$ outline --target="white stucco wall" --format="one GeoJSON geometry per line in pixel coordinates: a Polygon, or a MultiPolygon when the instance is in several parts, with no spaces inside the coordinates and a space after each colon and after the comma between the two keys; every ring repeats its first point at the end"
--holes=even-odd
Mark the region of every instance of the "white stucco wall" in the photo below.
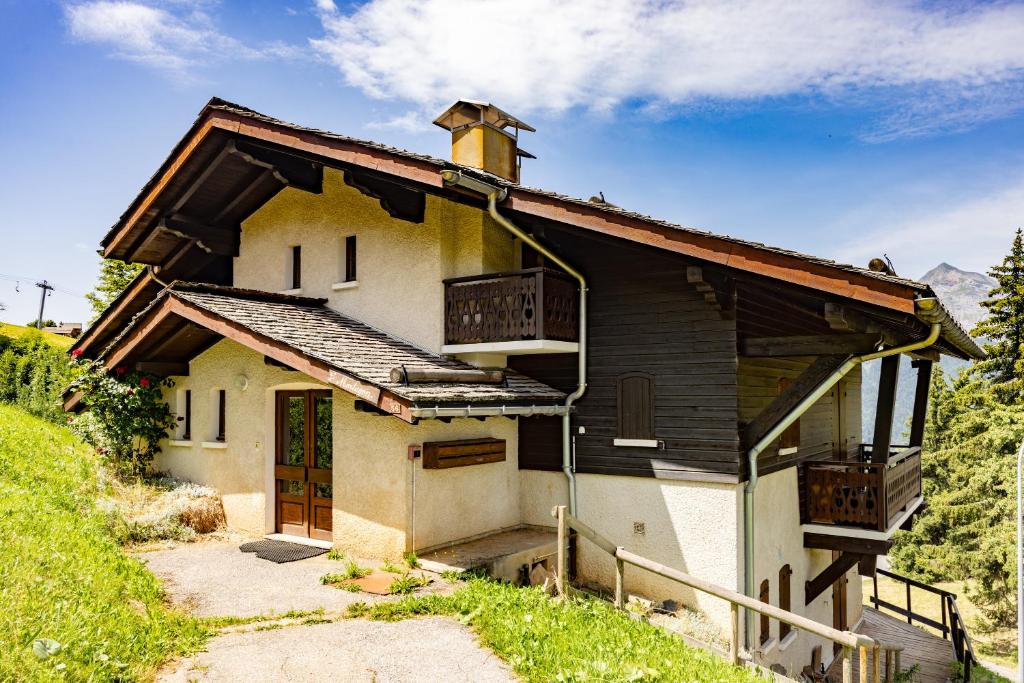
{"type": "Polygon", "coordinates": [[[325,168],[323,194],[316,195],[292,188],[284,189],[243,223],[238,257],[234,261],[234,286],[281,292],[290,287],[290,247],[302,245],[302,296],[326,297],[330,307],[438,353],[443,342],[444,301],[442,279],[509,270],[514,267],[514,239],[480,210],[427,195],[424,223],[416,224],[390,217],[376,200],[345,184],[341,172],[325,168]],[[357,285],[338,289],[343,279],[345,237],[352,235],[357,237],[357,285]]]}
{"type": "Polygon", "coordinates": [[[161,443],[162,451],[154,461],[154,468],[178,477],[213,487],[221,493],[227,522],[234,529],[255,534],[266,533],[266,501],[268,464],[273,457],[274,433],[266,416],[273,415],[273,396],[266,391],[272,387],[305,382],[308,387],[319,386],[303,375],[264,364],[262,355],[229,340],[222,340],[190,362],[190,376],[173,378],[176,386],[164,392],[172,411],[177,411],[178,390],[192,389],[192,439],[188,445],[174,445],[168,441],[161,443]],[[222,448],[203,447],[203,442],[214,442],[216,396],[212,391],[226,389],[226,438],[222,448]],[[238,382],[244,376],[249,386],[243,391],[238,382]]]}
{"type": "MultiPolygon", "coordinates": [[[[335,388],[333,416],[333,525],[336,545],[364,557],[400,557],[405,551],[439,545],[520,524],[520,507],[516,422],[503,418],[453,420],[450,424],[429,420],[413,426],[394,418],[355,412],[351,396],[335,388]],[[502,462],[439,470],[423,470],[421,460],[407,460],[408,446],[425,442],[483,437],[506,439],[507,458],[502,462]]],[[[274,456],[274,395],[277,390],[326,387],[302,374],[264,364],[262,355],[227,339],[218,343],[192,361],[189,376],[175,378],[175,386],[164,393],[174,411],[179,391],[192,389],[192,439],[187,445],[166,439],[154,464],[156,469],[215,488],[222,493],[228,526],[254,535],[274,532],[273,466],[274,456]],[[226,439],[220,449],[202,445],[214,440],[215,390],[226,389],[226,439]],[[246,377],[246,389],[240,389],[241,377],[246,377]]]]}
{"type": "MultiPolygon", "coordinates": [[[[755,587],[759,587],[763,579],[768,579],[771,604],[779,606],[779,570],[788,563],[792,569],[790,610],[830,626],[833,622],[833,589],[828,588],[808,605],[804,604],[804,583],[821,573],[832,562],[831,551],[804,549],[800,522],[797,474],[796,468],[789,468],[760,478],[755,495],[755,587]]],[[[779,663],[792,674],[796,674],[811,661],[811,649],[821,644],[823,662],[832,660],[832,643],[803,632],[795,631],[785,644],[776,643],[765,659],[768,664],[779,663]]],[[[853,628],[860,618],[862,610],[861,580],[855,567],[847,573],[847,616],[849,628],[853,628]]],[[[773,620],[770,624],[771,639],[778,640],[779,623],[773,620]]]]}

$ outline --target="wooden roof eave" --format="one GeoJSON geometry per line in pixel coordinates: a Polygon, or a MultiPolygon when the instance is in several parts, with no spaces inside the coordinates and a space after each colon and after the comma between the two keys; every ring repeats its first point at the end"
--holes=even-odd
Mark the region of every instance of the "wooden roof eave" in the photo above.
{"type": "MultiPolygon", "coordinates": [[[[525,188],[512,186],[503,208],[647,245],[736,269],[789,282],[845,298],[879,306],[903,313],[914,314],[914,299],[922,293],[911,286],[808,260],[797,255],[696,231],[677,229],[653,221],[587,206],[525,188]]],[[[169,159],[114,229],[104,251],[105,256],[116,255],[119,247],[176,173],[207,137],[217,131],[224,131],[288,148],[343,164],[398,178],[457,201],[466,201],[456,190],[445,188],[439,173],[443,166],[429,160],[399,153],[345,138],[337,138],[318,132],[260,119],[208,106],[169,159]]]]}
{"type": "Polygon", "coordinates": [[[134,329],[127,330],[125,335],[104,352],[103,364],[110,369],[122,364],[162,323],[172,316],[176,316],[256,351],[274,360],[327,384],[341,389],[385,412],[411,423],[416,423],[411,411],[412,404],[388,391],[308,356],[281,342],[258,335],[245,327],[168,294],[163,300],[146,314],[144,318],[134,323],[134,329]]]}
{"type": "MultiPolygon", "coordinates": [[[[79,337],[70,348],[69,353],[81,349],[84,354],[88,354],[89,350],[93,347],[97,339],[109,338],[113,336],[115,327],[122,327],[128,323],[124,318],[125,311],[138,303],[137,298],[152,285],[158,284],[147,268],[140,272],[132,281],[85,331],[79,337]]],[[[148,304],[152,300],[152,296],[144,303],[148,304]]]]}

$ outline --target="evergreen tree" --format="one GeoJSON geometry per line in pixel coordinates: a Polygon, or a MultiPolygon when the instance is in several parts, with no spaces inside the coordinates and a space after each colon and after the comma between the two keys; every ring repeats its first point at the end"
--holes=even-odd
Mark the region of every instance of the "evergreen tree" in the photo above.
{"type": "Polygon", "coordinates": [[[93,310],[93,316],[90,323],[95,321],[118,295],[127,287],[143,268],[142,264],[130,264],[116,259],[108,259],[101,262],[101,269],[97,283],[93,291],[86,295],[93,310]]]}
{"type": "Polygon", "coordinates": [[[983,347],[989,358],[976,364],[977,371],[992,382],[993,389],[1001,400],[1012,403],[1024,397],[1024,241],[1022,237],[1022,230],[1018,228],[1009,253],[999,265],[993,267],[989,273],[997,282],[997,286],[990,291],[988,300],[982,303],[989,313],[976,327],[972,334],[987,340],[983,347]]]}
{"type": "Polygon", "coordinates": [[[936,363],[933,367],[929,392],[929,398],[928,411],[926,415],[923,449],[927,452],[933,452],[939,450],[945,442],[949,418],[951,395],[952,391],[947,383],[944,372],[940,364],[936,363]]]}

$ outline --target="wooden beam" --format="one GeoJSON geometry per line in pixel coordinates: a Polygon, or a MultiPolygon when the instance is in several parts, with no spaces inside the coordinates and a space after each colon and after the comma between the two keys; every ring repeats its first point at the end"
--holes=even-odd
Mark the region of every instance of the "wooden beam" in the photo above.
{"type": "Polygon", "coordinates": [[[831,335],[819,335],[748,338],[740,341],[740,355],[751,357],[797,356],[816,356],[838,354],[862,354],[875,350],[881,340],[881,336],[877,334],[835,334],[831,335]]]}
{"type": "Polygon", "coordinates": [[[733,283],[726,282],[726,278],[713,274],[700,266],[687,266],[686,271],[687,282],[695,287],[698,292],[702,294],[707,304],[718,312],[723,319],[734,319],[736,311],[733,283]]]}
{"type": "Polygon", "coordinates": [[[888,356],[881,359],[881,367],[872,446],[872,457],[874,462],[888,462],[889,451],[898,381],[898,375],[900,360],[900,354],[888,356]]]}
{"type": "Polygon", "coordinates": [[[871,577],[875,575],[877,564],[877,555],[871,554],[864,555],[861,555],[858,564],[858,575],[866,577],[871,577]]]}
{"type": "Polygon", "coordinates": [[[172,214],[163,218],[157,228],[183,238],[195,241],[196,245],[208,253],[224,256],[238,256],[240,226],[231,227],[206,224],[191,217],[181,214],[172,214]]]}
{"type": "Polygon", "coordinates": [[[73,345],[71,350],[82,349],[83,353],[87,353],[94,340],[105,332],[113,332],[110,328],[116,324],[120,326],[126,324],[127,321],[117,321],[119,317],[138,295],[154,282],[152,276],[147,270],[143,270],[136,277],[115,300],[101,315],[99,319],[84,332],[73,345]]]}
{"type": "Polygon", "coordinates": [[[861,555],[886,555],[892,544],[891,540],[885,541],[859,538],[852,536],[840,536],[828,534],[821,534],[804,532],[804,548],[842,551],[854,553],[861,555]]]}
{"type": "Polygon", "coordinates": [[[221,149],[217,154],[189,184],[170,208],[171,213],[179,212],[192,196],[217,169],[229,155],[235,152],[235,141],[229,140],[221,149]]]}
{"type": "Polygon", "coordinates": [[[239,140],[235,144],[234,153],[248,163],[268,170],[283,184],[311,193],[321,194],[323,185],[323,164],[300,156],[252,142],[239,140]]]}
{"type": "Polygon", "coordinates": [[[135,363],[135,371],[163,376],[189,376],[189,364],[184,362],[140,361],[135,363]]]}
{"type": "Polygon", "coordinates": [[[831,586],[845,574],[851,568],[861,560],[861,555],[846,552],[842,552],[839,557],[835,560],[817,576],[810,580],[805,582],[805,605],[808,605],[826,589],[831,586]]]}
{"type": "Polygon", "coordinates": [[[845,355],[820,356],[792,382],[758,415],[744,429],[742,442],[745,448],[751,447],[764,436],[788,414],[796,406],[850,357],[845,355]]]}
{"type": "Polygon", "coordinates": [[[932,360],[917,360],[911,364],[917,368],[916,379],[915,396],[910,430],[909,447],[922,446],[924,435],[933,364],[932,360]]]}
{"type": "Polygon", "coordinates": [[[369,197],[377,199],[382,209],[392,217],[413,223],[422,223],[425,215],[425,192],[407,188],[397,184],[380,179],[372,175],[357,173],[346,169],[343,173],[344,182],[369,197]]]}
{"type": "Polygon", "coordinates": [[[274,177],[272,169],[265,168],[259,173],[243,188],[239,192],[233,199],[218,212],[212,221],[215,224],[219,224],[221,220],[228,216],[260,186],[266,182],[270,178],[274,177]]]}

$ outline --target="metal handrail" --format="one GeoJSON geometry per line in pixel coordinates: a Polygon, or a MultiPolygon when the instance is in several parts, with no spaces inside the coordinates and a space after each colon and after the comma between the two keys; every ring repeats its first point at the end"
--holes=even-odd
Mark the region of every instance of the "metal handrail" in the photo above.
{"type": "Polygon", "coordinates": [[[717,585],[628,551],[616,545],[570,514],[565,506],[555,506],[551,512],[558,522],[558,540],[556,584],[560,595],[565,596],[570,592],[567,574],[567,549],[569,530],[574,530],[614,558],[616,565],[614,606],[624,610],[624,567],[627,563],[729,602],[731,610],[731,633],[729,659],[734,664],[741,665],[740,648],[739,607],[777,620],[841,645],[843,662],[843,683],[853,683],[852,654],[854,649],[859,649],[860,683],[877,683],[881,680],[891,681],[894,673],[900,672],[900,657],[903,649],[901,645],[884,644],[864,635],[836,629],[802,616],[760,601],[733,590],[717,585]],[[883,680],[879,678],[879,654],[884,651],[886,662],[883,680]],[[868,673],[868,651],[873,653],[870,677],[868,673]],[[889,672],[894,660],[894,672],[889,672]]]}

